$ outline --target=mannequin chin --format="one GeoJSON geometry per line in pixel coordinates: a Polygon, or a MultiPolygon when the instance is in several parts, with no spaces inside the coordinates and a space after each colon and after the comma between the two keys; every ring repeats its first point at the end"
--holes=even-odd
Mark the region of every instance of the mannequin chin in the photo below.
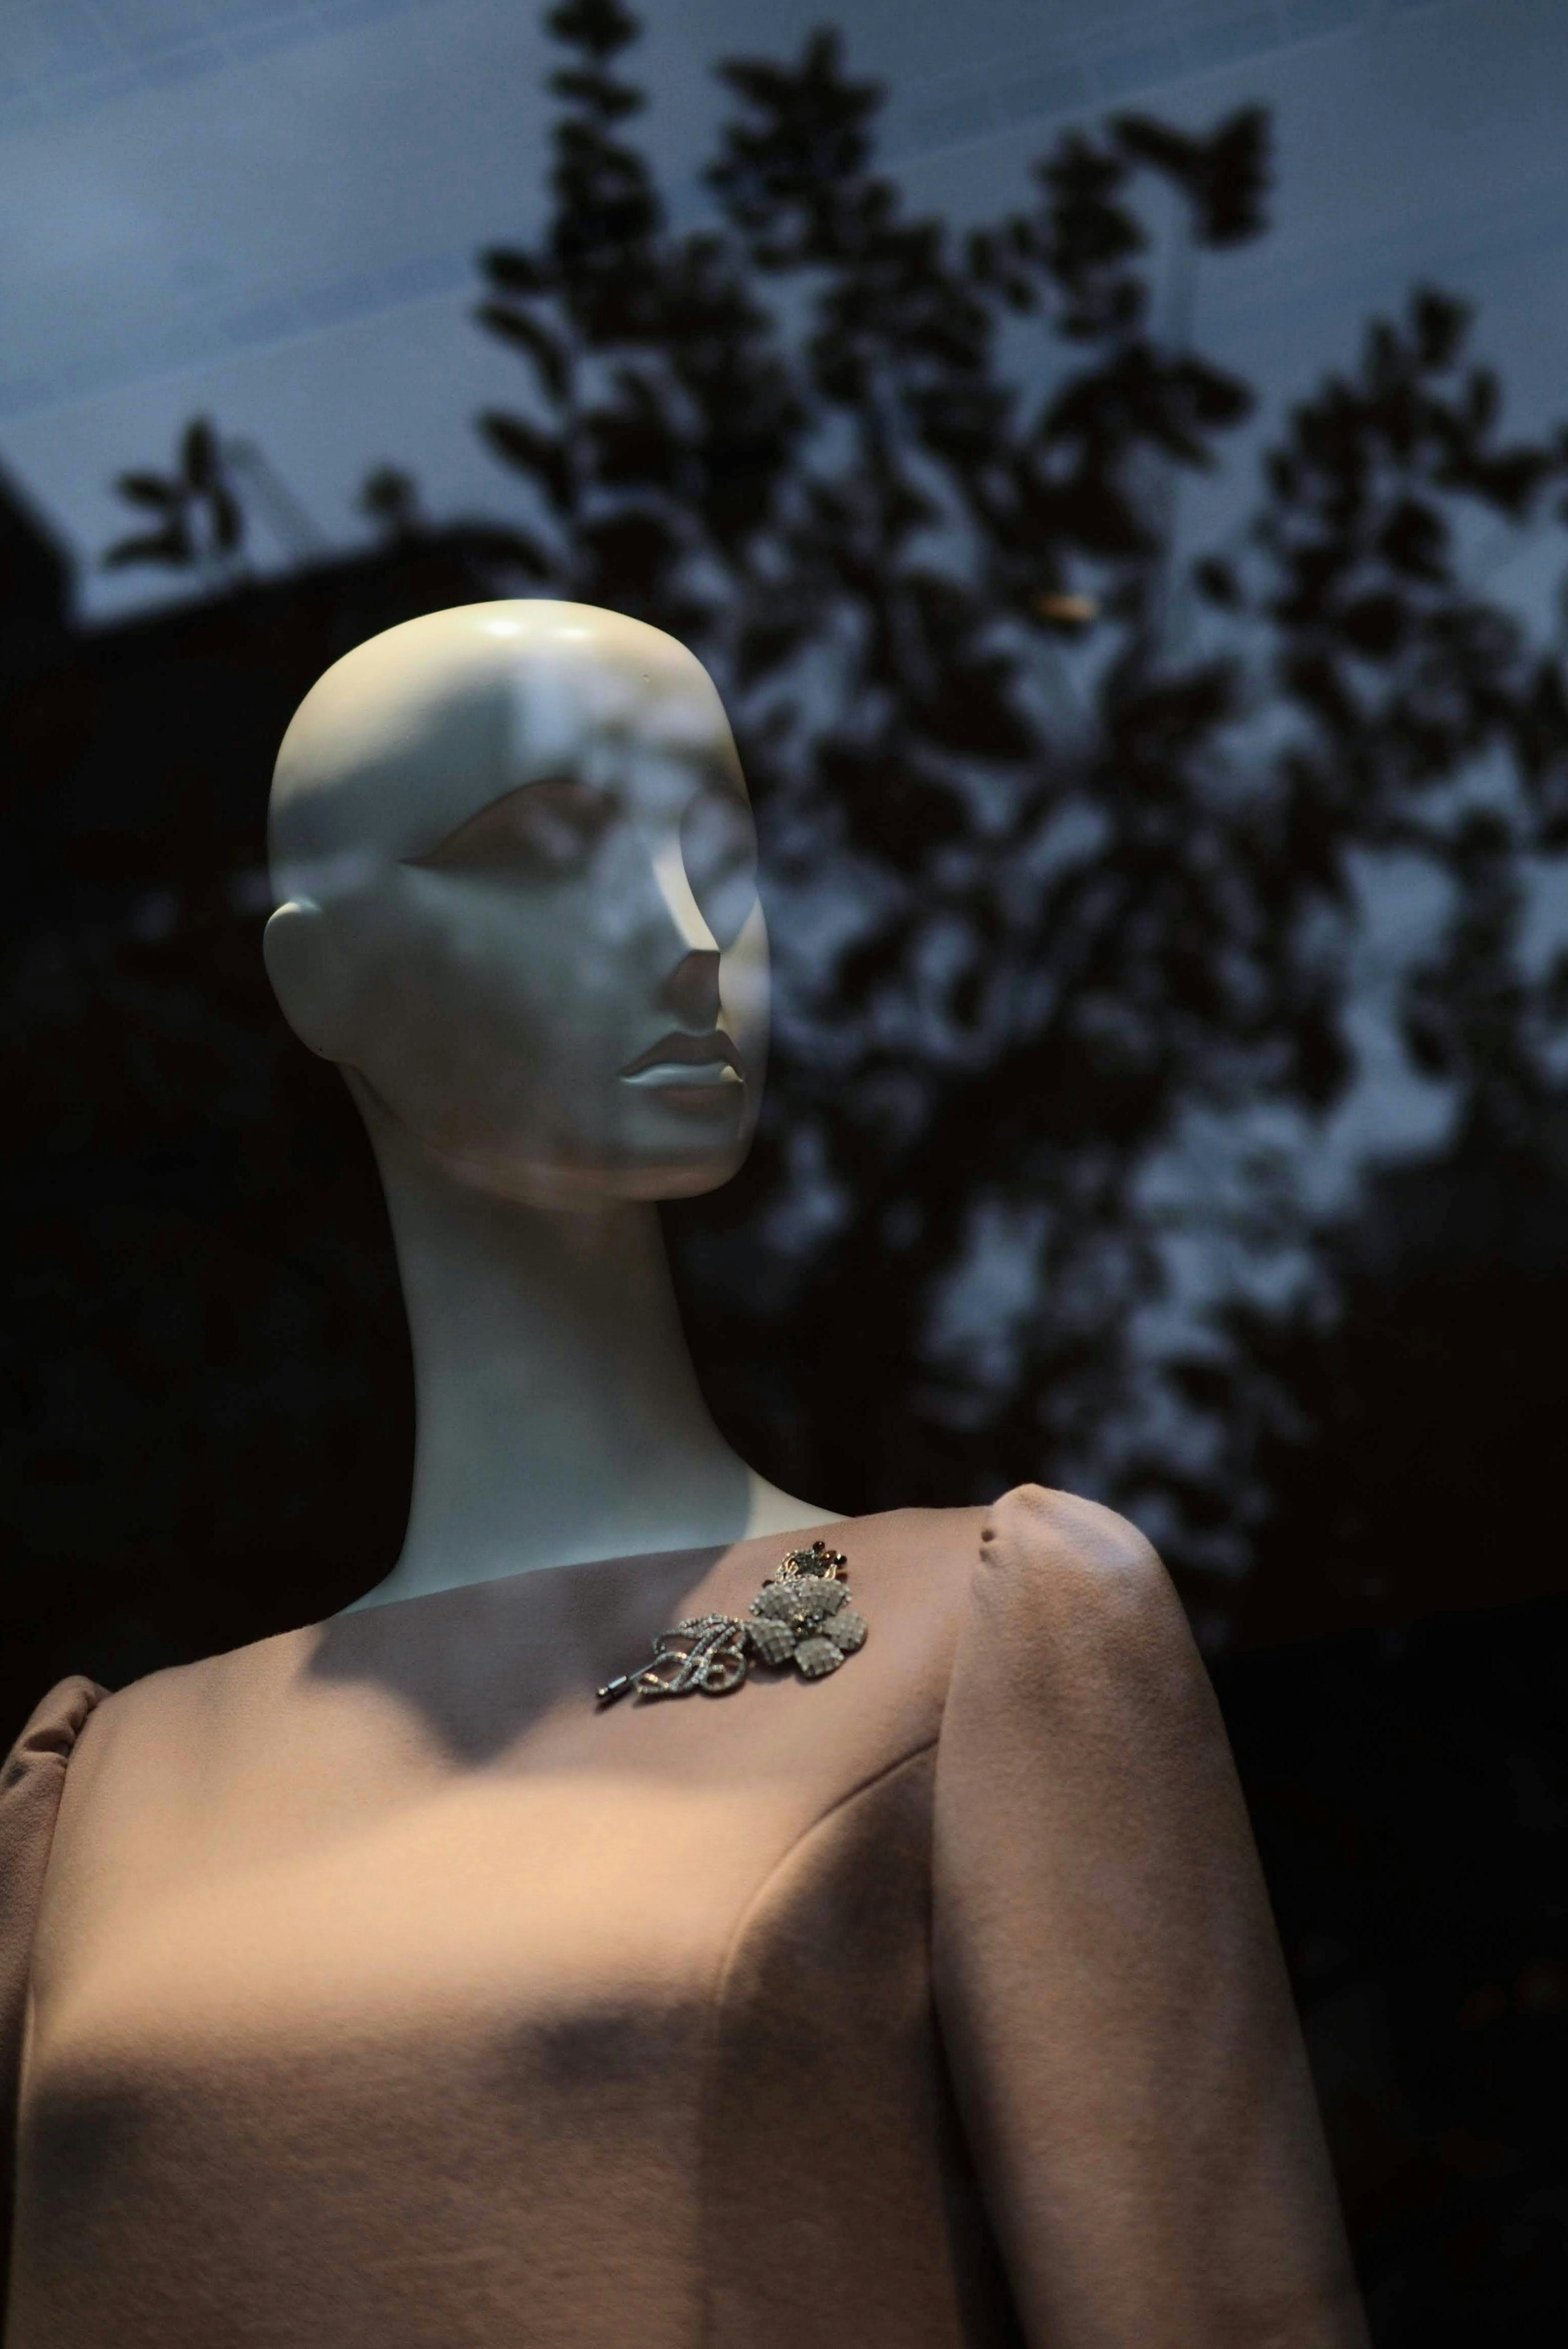
{"type": "Polygon", "coordinates": [[[266,965],[284,1012],[305,1044],[340,1065],[371,1135],[387,1191],[413,1336],[419,1429],[410,1538],[379,1599],[551,1563],[703,1543],[830,1521],[832,1513],[783,1495],[739,1461],[719,1435],[697,1391],[649,1203],[712,1190],[739,1169],[755,1126],[768,1042],[767,946],[743,776],[718,692],[689,651],[647,625],[585,605],[528,601],[466,606],[412,621],[355,649],[317,681],[287,730],[275,775],[269,847],[279,903],[265,935],[266,965]]]}

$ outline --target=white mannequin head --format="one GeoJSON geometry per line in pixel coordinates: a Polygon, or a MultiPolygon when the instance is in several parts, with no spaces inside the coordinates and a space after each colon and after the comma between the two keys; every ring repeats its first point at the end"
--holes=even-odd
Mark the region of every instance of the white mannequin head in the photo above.
{"type": "Polygon", "coordinates": [[[530,600],[466,605],[405,623],[356,648],[327,672],[302,702],[279,750],[272,797],[270,855],[279,905],[265,931],[267,968],[287,1019],[309,1047],[342,1065],[358,1097],[470,1185],[527,1204],[566,1207],[690,1195],[721,1185],[741,1164],[754,1124],[767,1040],[766,950],[743,779],[719,694],[693,655],[652,626],[592,606],[530,600]]]}

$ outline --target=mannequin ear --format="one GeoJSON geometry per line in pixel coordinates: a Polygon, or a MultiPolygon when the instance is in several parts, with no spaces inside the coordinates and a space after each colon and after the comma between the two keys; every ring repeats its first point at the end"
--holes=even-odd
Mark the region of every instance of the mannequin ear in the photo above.
{"type": "Polygon", "coordinates": [[[288,1024],[309,1050],[340,1063],[350,1057],[347,1049],[348,1012],[344,976],[329,918],[313,899],[289,899],[272,914],[264,930],[263,951],[271,984],[288,1024]]]}

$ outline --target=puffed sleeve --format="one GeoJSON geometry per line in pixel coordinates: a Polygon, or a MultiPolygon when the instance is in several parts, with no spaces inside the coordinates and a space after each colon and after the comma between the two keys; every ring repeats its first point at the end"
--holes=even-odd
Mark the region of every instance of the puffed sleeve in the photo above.
{"type": "Polygon", "coordinates": [[[24,2039],[34,1930],[67,1764],[81,1728],[105,1692],[85,1677],[73,1676],[56,1685],[36,1707],[0,1771],[0,2307],[7,2271],[16,2133],[16,2102],[24,2039]]]}
{"type": "Polygon", "coordinates": [[[1357,2349],[1366,2339],[1304,2055],[1248,1821],[1210,1685],[1163,1568],[1136,1529],[1096,1505],[1024,1486],[990,1512],[938,1747],[934,1862],[934,1967],[940,2023],[961,2112],[1030,2349],[1357,2349]]]}

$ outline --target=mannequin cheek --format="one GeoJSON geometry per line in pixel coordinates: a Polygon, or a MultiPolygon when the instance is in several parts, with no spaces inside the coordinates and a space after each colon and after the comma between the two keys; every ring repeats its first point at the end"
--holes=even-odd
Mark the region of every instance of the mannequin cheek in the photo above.
{"type": "Polygon", "coordinates": [[[508,956],[503,941],[465,937],[461,954],[448,951],[451,942],[428,933],[422,940],[405,936],[360,993],[352,1020],[350,1060],[401,1124],[442,1154],[493,1167],[559,1161],[579,1164],[614,1153],[615,1074],[584,991],[556,988],[553,970],[538,968],[536,957],[508,956]]]}
{"type": "Polygon", "coordinates": [[[754,1095],[760,1092],[765,1071],[769,1037],[771,987],[769,948],[764,917],[759,899],[754,903],[736,939],[722,957],[719,978],[722,1024],[738,1047],[754,1095]]]}
{"type": "Polygon", "coordinates": [[[552,1126],[557,1084],[539,1051],[537,1037],[522,1011],[462,986],[460,975],[446,973],[447,986],[433,985],[431,973],[405,968],[386,973],[379,988],[358,1005],[349,1058],[402,1123],[441,1149],[493,1148],[542,1141],[552,1126]]]}

